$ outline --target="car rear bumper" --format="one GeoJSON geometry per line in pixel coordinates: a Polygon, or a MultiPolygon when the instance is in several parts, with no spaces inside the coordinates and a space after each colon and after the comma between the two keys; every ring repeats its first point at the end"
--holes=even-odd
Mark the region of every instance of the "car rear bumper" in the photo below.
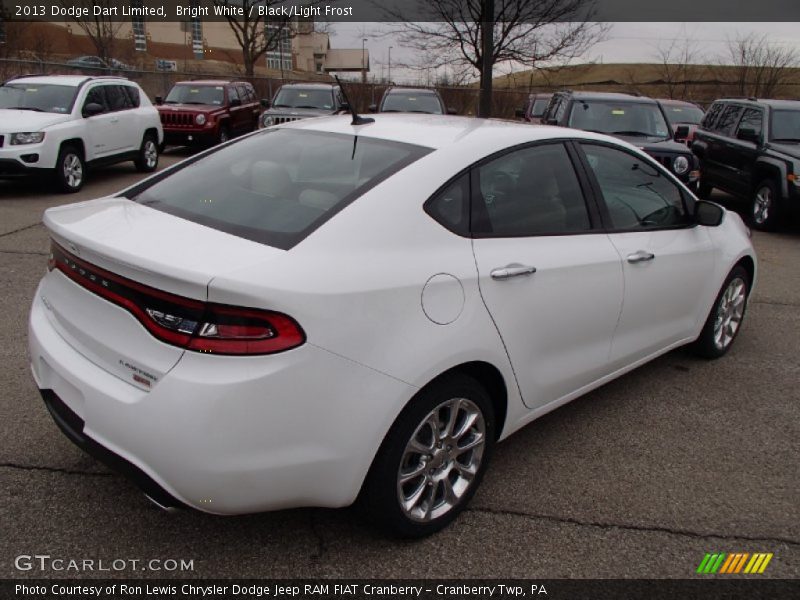
{"type": "Polygon", "coordinates": [[[133,480],[155,501],[165,506],[186,506],[216,514],[234,514],[303,506],[341,507],[350,504],[356,497],[378,447],[397,414],[416,390],[412,386],[307,343],[299,348],[275,355],[256,357],[225,357],[186,352],[176,366],[147,392],[102,369],[74,349],[57,331],[37,290],[29,321],[29,345],[33,376],[56,423],[74,443],[133,480]]]}

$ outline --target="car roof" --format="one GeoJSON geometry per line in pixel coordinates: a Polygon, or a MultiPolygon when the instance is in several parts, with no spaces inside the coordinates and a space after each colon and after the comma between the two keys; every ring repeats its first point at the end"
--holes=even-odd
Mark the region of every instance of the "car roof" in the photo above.
{"type": "Polygon", "coordinates": [[[9,79],[5,83],[23,82],[37,84],[54,84],[77,87],[88,81],[100,81],[105,80],[119,82],[130,82],[125,78],[110,76],[106,77],[100,76],[95,77],[83,75],[35,75],[33,76],[20,76],[9,79]]]}
{"type": "Polygon", "coordinates": [[[233,84],[246,83],[244,82],[228,80],[215,80],[209,79],[207,80],[197,80],[183,81],[177,82],[173,85],[189,85],[212,86],[220,86],[224,85],[233,84]]]}
{"type": "Polygon", "coordinates": [[[284,84],[280,87],[303,88],[329,89],[336,87],[336,84],[330,83],[287,83],[289,84],[284,84]]]}
{"type": "Polygon", "coordinates": [[[683,106],[697,108],[702,108],[696,104],[692,102],[675,99],[657,99],[657,103],[658,102],[665,105],[678,106],[683,106]]]}
{"type": "Polygon", "coordinates": [[[391,87],[386,90],[385,94],[396,93],[407,93],[424,94],[435,95],[437,91],[433,90],[424,88],[402,87],[391,87]]]}
{"type": "Polygon", "coordinates": [[[800,109],[800,101],[796,100],[759,99],[755,98],[722,98],[715,101],[724,102],[733,102],[742,104],[759,105],[765,105],[777,109],[781,108],[800,109]]]}
{"type": "Polygon", "coordinates": [[[538,125],[495,119],[483,119],[459,116],[401,113],[379,113],[371,116],[375,121],[366,125],[355,126],[351,124],[351,116],[345,115],[298,120],[278,127],[283,128],[346,134],[362,137],[406,143],[435,149],[456,148],[465,145],[476,145],[491,152],[514,145],[543,140],[565,138],[609,141],[625,147],[634,147],[610,136],[561,127],[538,125]]]}
{"type": "Polygon", "coordinates": [[[639,103],[656,104],[655,100],[651,98],[643,96],[637,96],[625,93],[607,92],[593,92],[576,91],[572,92],[567,92],[567,94],[578,100],[598,100],[621,101],[632,103],[639,103]]]}

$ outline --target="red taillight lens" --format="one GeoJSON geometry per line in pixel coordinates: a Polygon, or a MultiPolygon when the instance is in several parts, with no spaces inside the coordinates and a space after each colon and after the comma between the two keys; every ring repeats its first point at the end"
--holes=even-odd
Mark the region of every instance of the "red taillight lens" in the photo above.
{"type": "Polygon", "coordinates": [[[287,315],[271,311],[207,303],[164,292],[104,270],[75,257],[53,242],[48,263],[49,270],[57,269],[81,286],[101,297],[127,310],[140,321],[153,336],[164,342],[199,352],[235,355],[249,355],[270,354],[297,347],[305,342],[305,334],[297,322],[287,315]]]}

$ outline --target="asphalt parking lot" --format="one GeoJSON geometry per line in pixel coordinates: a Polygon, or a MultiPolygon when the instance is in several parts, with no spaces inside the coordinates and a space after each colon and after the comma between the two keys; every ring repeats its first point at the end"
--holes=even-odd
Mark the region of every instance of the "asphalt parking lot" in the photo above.
{"type": "MultiPolygon", "coordinates": [[[[766,577],[800,578],[800,299],[800,226],[778,234],[754,234],[760,262],[760,280],[738,341],[727,358],[707,363],[679,349],[533,423],[499,446],[490,469],[472,505],[455,524],[437,536],[418,542],[387,541],[363,525],[351,510],[306,509],[231,518],[216,517],[194,512],[164,513],[153,507],[133,486],[81,452],[60,433],[46,411],[30,375],[26,346],[26,321],[32,294],[45,268],[47,236],[40,222],[44,208],[92,198],[118,190],[140,178],[130,163],[99,171],[78,195],[64,196],[27,183],[0,182],[0,278],[2,282],[0,403],[0,578],[74,576],[78,573],[18,571],[15,556],[42,554],[69,559],[192,559],[194,571],[181,573],[148,571],[94,574],[127,577],[475,577],[532,578],[691,577],[706,552],[774,552],[766,577]]],[[[162,166],[176,162],[183,153],[162,156],[162,166]]]]}

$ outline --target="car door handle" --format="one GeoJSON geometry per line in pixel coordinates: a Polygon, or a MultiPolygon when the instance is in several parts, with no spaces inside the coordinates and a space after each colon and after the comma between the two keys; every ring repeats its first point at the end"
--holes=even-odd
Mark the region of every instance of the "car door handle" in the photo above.
{"type": "Polygon", "coordinates": [[[502,267],[493,269],[490,273],[491,277],[496,280],[503,280],[525,275],[530,275],[536,272],[536,268],[532,266],[528,266],[517,263],[513,263],[502,267]]]}
{"type": "Polygon", "coordinates": [[[650,261],[654,259],[655,255],[652,253],[647,252],[643,250],[640,250],[627,256],[627,261],[633,264],[650,261]]]}

